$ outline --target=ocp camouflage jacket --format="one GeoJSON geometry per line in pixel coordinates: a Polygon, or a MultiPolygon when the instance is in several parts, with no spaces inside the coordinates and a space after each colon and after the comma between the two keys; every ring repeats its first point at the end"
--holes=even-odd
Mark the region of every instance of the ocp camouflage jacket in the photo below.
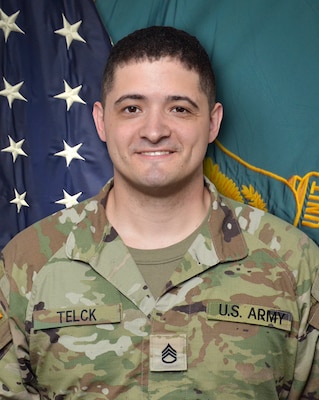
{"type": "Polygon", "coordinates": [[[92,399],[207,400],[257,399],[261,400],[284,399],[319,399],[318,316],[319,282],[318,276],[319,248],[297,229],[273,216],[243,204],[221,197],[211,184],[211,212],[209,220],[195,239],[158,299],[154,299],[127,248],[105,217],[105,206],[112,181],[97,196],[40,221],[16,236],[2,251],[0,269],[0,399],[92,399]]]}

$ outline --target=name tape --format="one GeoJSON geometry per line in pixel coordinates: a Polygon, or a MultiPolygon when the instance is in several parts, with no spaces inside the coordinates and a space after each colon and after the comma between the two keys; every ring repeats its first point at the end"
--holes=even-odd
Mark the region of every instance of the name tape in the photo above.
{"type": "Polygon", "coordinates": [[[112,323],[119,323],[121,320],[121,304],[116,304],[114,305],[101,305],[86,307],[81,307],[67,308],[44,310],[35,311],[33,315],[34,327],[35,330],[40,330],[75,325],[92,325],[112,323]]]}
{"type": "Polygon", "coordinates": [[[290,332],[292,325],[292,316],[290,312],[285,311],[268,307],[244,304],[238,304],[223,302],[209,302],[207,309],[207,319],[214,320],[225,321],[250,324],[271,327],[290,332]]]}

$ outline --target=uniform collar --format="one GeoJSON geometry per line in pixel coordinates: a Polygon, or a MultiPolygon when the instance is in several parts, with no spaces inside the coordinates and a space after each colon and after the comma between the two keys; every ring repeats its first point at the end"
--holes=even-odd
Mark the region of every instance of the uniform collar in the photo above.
{"type": "Polygon", "coordinates": [[[172,287],[197,275],[210,268],[222,263],[240,260],[248,256],[248,249],[245,240],[234,211],[227,199],[219,195],[215,187],[209,180],[205,178],[205,184],[210,192],[211,198],[211,206],[208,222],[202,229],[189,249],[182,264],[181,268],[172,275],[171,280],[167,288],[168,290],[172,287]],[[192,268],[187,267],[192,261],[192,268]]]}
{"type": "MultiPolygon", "coordinates": [[[[65,212],[73,215],[74,221],[78,220],[68,238],[66,245],[66,253],[69,258],[87,263],[125,295],[130,298],[147,316],[151,312],[155,302],[142,277],[128,249],[114,229],[107,220],[105,211],[108,194],[114,184],[111,179],[97,196],[90,199],[65,212]]],[[[190,247],[181,265],[173,274],[170,281],[167,285],[167,290],[179,284],[220,263],[238,260],[246,257],[248,253],[246,244],[241,230],[233,209],[226,199],[220,196],[213,184],[205,179],[205,183],[211,195],[211,208],[208,222],[203,228],[190,247]]]]}

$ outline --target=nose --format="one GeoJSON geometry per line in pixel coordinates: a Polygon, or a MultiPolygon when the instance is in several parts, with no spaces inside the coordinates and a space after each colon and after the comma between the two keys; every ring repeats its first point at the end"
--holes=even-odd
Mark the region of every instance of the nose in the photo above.
{"type": "Polygon", "coordinates": [[[157,143],[161,141],[161,140],[170,136],[171,132],[168,119],[162,111],[161,113],[158,109],[154,109],[148,113],[145,117],[144,123],[142,128],[140,132],[141,137],[146,139],[152,143],[157,143]]]}

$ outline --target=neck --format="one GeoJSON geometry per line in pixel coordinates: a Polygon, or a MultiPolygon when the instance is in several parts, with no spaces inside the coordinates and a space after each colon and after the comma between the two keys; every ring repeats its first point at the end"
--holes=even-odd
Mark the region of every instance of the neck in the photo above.
{"type": "Polygon", "coordinates": [[[184,239],[192,233],[202,222],[207,214],[210,203],[210,195],[205,186],[202,179],[197,186],[187,187],[171,196],[154,196],[136,191],[114,183],[114,186],[109,195],[106,209],[107,217],[127,246],[142,249],[152,249],[168,247],[184,239]]]}

